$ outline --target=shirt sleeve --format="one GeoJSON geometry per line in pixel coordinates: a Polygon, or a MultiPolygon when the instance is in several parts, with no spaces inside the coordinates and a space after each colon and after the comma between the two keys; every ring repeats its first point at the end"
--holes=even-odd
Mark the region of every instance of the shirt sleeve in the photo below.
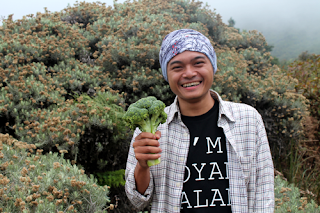
{"type": "Polygon", "coordinates": [[[154,189],[153,178],[151,171],[150,174],[150,180],[149,185],[144,194],[141,194],[137,191],[136,186],[135,178],[134,177],[134,173],[137,162],[132,145],[136,136],[142,132],[138,129],[136,129],[136,130],[131,141],[128,157],[126,166],[125,177],[126,181],[125,188],[126,193],[128,198],[135,207],[139,210],[143,209],[145,207],[151,202],[154,189]]]}
{"type": "Polygon", "coordinates": [[[270,149],[265,128],[261,116],[259,115],[257,123],[257,134],[258,138],[257,145],[257,164],[256,189],[255,194],[256,192],[255,201],[255,212],[261,212],[268,213],[274,212],[274,201],[275,203],[274,194],[274,168],[270,149]]]}

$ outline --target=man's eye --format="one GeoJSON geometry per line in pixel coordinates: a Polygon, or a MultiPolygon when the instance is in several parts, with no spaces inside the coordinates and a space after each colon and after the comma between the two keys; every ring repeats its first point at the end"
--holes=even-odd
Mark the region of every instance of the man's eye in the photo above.
{"type": "Polygon", "coordinates": [[[176,66],[171,69],[178,69],[182,67],[180,66],[176,66]]]}
{"type": "Polygon", "coordinates": [[[196,65],[203,64],[205,62],[201,61],[199,61],[195,63],[196,65]]]}

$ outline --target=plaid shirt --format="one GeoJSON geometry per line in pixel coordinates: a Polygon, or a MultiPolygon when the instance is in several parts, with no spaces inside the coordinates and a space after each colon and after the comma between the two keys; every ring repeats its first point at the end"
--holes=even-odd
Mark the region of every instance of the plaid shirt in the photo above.
{"type": "MultiPolygon", "coordinates": [[[[224,101],[221,98],[216,92],[211,91],[211,96],[219,101],[219,111],[218,126],[223,128],[226,139],[228,162],[229,183],[231,204],[233,213],[263,212],[264,213],[274,212],[274,171],[272,159],[265,129],[261,116],[254,108],[245,104],[235,103],[224,101]]],[[[152,212],[159,213],[167,213],[180,212],[181,200],[181,196],[183,185],[185,168],[190,142],[190,135],[188,129],[181,120],[181,116],[176,98],[173,104],[166,108],[165,110],[168,115],[166,123],[160,125],[157,129],[161,131],[161,137],[159,141],[162,150],[161,157],[161,163],[155,166],[150,167],[150,182],[148,188],[142,196],[136,189],[134,175],[134,171],[137,161],[131,144],[128,157],[126,171],[126,183],[125,187],[127,195],[130,201],[140,210],[152,202],[152,212]]],[[[135,137],[141,132],[137,129],[133,136],[132,143],[135,137]]]]}

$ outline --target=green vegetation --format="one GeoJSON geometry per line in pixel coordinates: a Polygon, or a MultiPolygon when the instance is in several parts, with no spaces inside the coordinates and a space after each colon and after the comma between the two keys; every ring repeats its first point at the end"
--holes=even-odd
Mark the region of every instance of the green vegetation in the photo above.
{"type": "Polygon", "coordinates": [[[129,127],[134,130],[138,127],[141,131],[145,132],[149,132],[155,134],[156,131],[158,126],[166,121],[167,115],[164,111],[165,105],[162,101],[158,100],[154,97],[152,96],[148,96],[150,97],[143,98],[132,104],[129,107],[123,118],[127,122],[129,127]]]}
{"type": "Polygon", "coordinates": [[[308,201],[308,197],[301,197],[300,189],[296,187],[292,184],[288,184],[288,182],[281,176],[279,175],[275,177],[275,213],[279,213],[290,212],[294,213],[297,212],[306,212],[319,213],[320,211],[320,207],[316,204],[314,200],[308,201]]]}
{"type": "Polygon", "coordinates": [[[118,187],[125,184],[124,175],[125,177],[125,170],[123,169],[115,171],[109,171],[97,174],[98,183],[103,186],[106,185],[112,187],[118,187]]]}
{"type": "Polygon", "coordinates": [[[319,97],[320,93],[320,55],[310,54],[308,52],[304,52],[299,55],[297,60],[289,64],[288,68],[283,70],[287,75],[298,79],[295,89],[297,93],[301,93],[308,99],[309,103],[308,111],[309,115],[305,117],[304,126],[304,136],[292,151],[291,169],[290,175],[287,175],[288,179],[303,189],[312,191],[312,192],[317,199],[318,203],[320,202],[320,188],[319,184],[320,180],[320,174],[319,170],[320,166],[320,154],[319,150],[320,132],[320,101],[319,97]]]}
{"type": "Polygon", "coordinates": [[[301,92],[310,102],[310,110],[311,116],[320,120],[320,102],[319,98],[320,92],[320,55],[310,54],[308,52],[304,52],[299,55],[299,59],[290,64],[289,68],[287,70],[287,74],[295,78],[299,81],[296,87],[297,92],[301,92]]]}
{"type": "MultiPolygon", "coordinates": [[[[143,98],[132,104],[129,107],[123,118],[127,122],[128,126],[134,131],[137,127],[143,132],[149,132],[155,134],[156,131],[159,125],[165,123],[168,115],[164,112],[165,104],[161,101],[152,96],[148,96],[150,97],[143,98]]],[[[160,163],[160,159],[155,160],[150,160],[147,162],[148,166],[156,165],[160,163]]]]}
{"type": "Polygon", "coordinates": [[[108,186],[98,186],[96,180],[91,176],[90,178],[84,174],[84,170],[80,169],[63,158],[63,154],[67,150],[61,150],[61,156],[56,153],[50,153],[43,155],[41,150],[34,150],[36,146],[19,141],[6,134],[0,134],[0,182],[1,186],[0,191],[0,212],[93,212],[107,212],[106,204],[109,200],[108,195],[108,186]]]}
{"type": "MultiPolygon", "coordinates": [[[[190,28],[200,31],[209,38],[216,51],[218,60],[218,68],[212,88],[221,94],[224,99],[248,104],[256,108],[263,117],[275,165],[291,182],[301,183],[300,187],[306,191],[309,186],[315,196],[308,196],[313,199],[319,199],[319,181],[315,172],[318,168],[319,157],[312,157],[317,154],[318,142],[314,142],[314,147],[301,146],[310,128],[317,132],[312,122],[306,122],[318,109],[319,86],[318,79],[319,61],[317,57],[293,63],[288,73],[278,67],[270,53],[271,48],[262,34],[256,31],[241,31],[223,23],[220,16],[197,1],[177,0],[142,0],[120,4],[115,3],[113,7],[107,7],[101,3],[91,3],[81,2],[56,13],[45,12],[19,20],[5,19],[0,27],[0,132],[28,144],[33,149],[43,150],[42,155],[49,163],[47,165],[42,159],[38,166],[41,173],[52,174],[52,180],[42,186],[49,194],[48,187],[52,185],[58,189],[59,183],[69,187],[69,173],[64,174],[67,178],[63,181],[55,182],[63,170],[70,166],[70,181],[74,175],[77,180],[89,182],[84,187],[97,202],[94,207],[83,201],[77,210],[90,209],[94,212],[100,212],[104,210],[116,212],[137,212],[125,197],[123,175],[132,133],[123,118],[128,107],[142,98],[153,96],[167,105],[171,104],[175,96],[162,76],[158,59],[161,42],[164,36],[175,29],[190,28]],[[85,179],[86,176],[95,175],[100,185],[109,184],[109,195],[99,187],[92,187],[93,179],[85,179]],[[51,168],[54,162],[58,162],[61,167],[51,168]],[[306,80],[302,80],[300,73],[304,73],[306,80]],[[81,167],[85,174],[77,174],[81,167]],[[315,184],[311,188],[309,180],[315,184]],[[304,70],[314,70],[309,73],[304,70]]],[[[0,178],[1,184],[17,184],[24,166],[28,171],[28,175],[33,183],[38,176],[31,176],[32,169],[28,170],[29,166],[15,163],[9,167],[11,155],[6,148],[1,150],[0,158],[1,164],[0,178]]],[[[20,187],[26,187],[26,192],[20,192],[18,187],[14,190],[15,195],[0,192],[0,203],[6,203],[8,197],[20,196],[19,207],[31,208],[31,204],[26,200],[32,191],[32,184],[24,185],[24,181],[20,187]]],[[[50,209],[59,208],[60,201],[35,196],[31,202],[48,202],[50,209]]],[[[73,194],[81,195],[82,188],[75,187],[73,194]]],[[[68,208],[76,198],[60,205],[68,208]]]]}

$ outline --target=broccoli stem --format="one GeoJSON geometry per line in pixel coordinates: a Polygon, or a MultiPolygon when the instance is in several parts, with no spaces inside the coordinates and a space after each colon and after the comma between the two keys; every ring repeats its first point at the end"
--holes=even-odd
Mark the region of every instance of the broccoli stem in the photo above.
{"type": "Polygon", "coordinates": [[[147,164],[149,167],[159,164],[161,161],[161,159],[159,158],[155,160],[149,160],[148,159],[147,164]]]}
{"type": "MultiPolygon", "coordinates": [[[[160,124],[155,124],[155,121],[151,119],[147,119],[146,121],[145,119],[145,126],[144,124],[143,128],[145,132],[149,132],[153,134],[155,134],[157,127],[160,124]]],[[[159,158],[155,160],[149,160],[148,159],[147,164],[149,167],[159,164],[161,162],[160,158],[159,158]]],[[[153,154],[155,153],[150,153],[153,154]]]]}

